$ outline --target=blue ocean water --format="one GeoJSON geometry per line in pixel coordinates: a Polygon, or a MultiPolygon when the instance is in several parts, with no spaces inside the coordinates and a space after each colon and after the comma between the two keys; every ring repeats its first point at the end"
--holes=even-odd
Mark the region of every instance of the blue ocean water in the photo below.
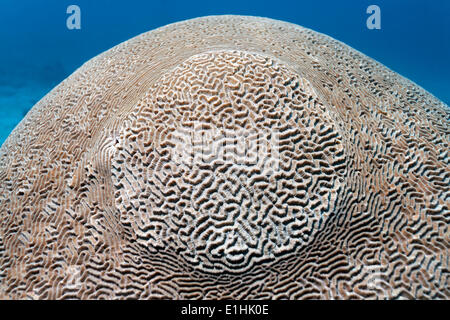
{"type": "Polygon", "coordinates": [[[332,36],[384,64],[395,71],[417,83],[443,101],[450,105],[450,20],[448,16],[450,9],[450,0],[386,0],[310,1],[258,0],[254,1],[238,0],[216,1],[149,1],[129,0],[123,1],[101,0],[2,0],[0,7],[0,145],[32,106],[55,86],[73,72],[86,61],[100,53],[136,35],[170,23],[200,16],[222,14],[235,14],[261,16],[292,22],[332,36]],[[78,5],[81,11],[81,30],[69,30],[66,26],[66,19],[70,16],[66,12],[68,5],[78,5]],[[369,30],[365,24],[369,15],[365,12],[369,5],[377,5],[381,11],[381,30],[369,30]]]}

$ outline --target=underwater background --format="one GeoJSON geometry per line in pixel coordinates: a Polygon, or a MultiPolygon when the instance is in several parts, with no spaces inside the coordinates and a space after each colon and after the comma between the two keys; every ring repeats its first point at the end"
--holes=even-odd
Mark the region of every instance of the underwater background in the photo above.
{"type": "Polygon", "coordinates": [[[206,15],[231,14],[262,16],[294,23],[328,35],[358,50],[418,84],[444,102],[450,105],[450,0],[403,0],[291,1],[248,1],[244,0],[210,1],[154,1],[132,0],[121,1],[103,0],[0,0],[0,145],[37,101],[89,59],[116,45],[137,35],[170,23],[206,15]],[[69,30],[65,23],[69,16],[66,12],[69,5],[78,5],[81,11],[81,29],[69,30]],[[366,22],[370,15],[365,10],[371,5],[377,5],[381,11],[381,29],[367,29],[366,22]]]}

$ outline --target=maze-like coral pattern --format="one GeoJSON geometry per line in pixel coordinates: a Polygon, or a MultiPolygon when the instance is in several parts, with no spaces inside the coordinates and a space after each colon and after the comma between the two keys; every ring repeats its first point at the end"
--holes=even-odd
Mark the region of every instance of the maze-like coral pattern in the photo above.
{"type": "Polygon", "coordinates": [[[192,265],[208,272],[242,272],[266,260],[272,260],[307,244],[333,208],[338,190],[342,188],[346,166],[343,145],[331,119],[306,80],[270,59],[240,52],[225,51],[202,54],[189,59],[160,80],[139,104],[126,121],[115,148],[119,151],[113,158],[113,181],[116,192],[115,201],[123,224],[128,225],[138,242],[150,249],[173,248],[192,265]],[[181,153],[174,149],[179,146],[181,153]]]}
{"type": "Polygon", "coordinates": [[[234,16],[221,16],[195,19],[163,27],[130,40],[94,58],[49,93],[30,112],[0,148],[0,297],[13,299],[98,298],[340,298],[449,298],[448,250],[449,246],[449,108],[426,91],[376,62],[333,39],[295,25],[269,19],[234,16]]]}

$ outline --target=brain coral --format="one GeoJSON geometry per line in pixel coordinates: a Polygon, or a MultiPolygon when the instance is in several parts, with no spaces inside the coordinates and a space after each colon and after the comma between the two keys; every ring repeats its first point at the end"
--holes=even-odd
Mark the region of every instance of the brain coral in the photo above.
{"type": "Polygon", "coordinates": [[[353,49],[326,36],[292,24],[263,18],[234,16],[212,16],[172,24],[141,35],[119,45],[90,60],[38,102],[8,138],[0,150],[0,297],[13,299],[30,298],[52,299],[59,298],[292,298],[449,298],[449,107],[413,83],[353,49]]]}

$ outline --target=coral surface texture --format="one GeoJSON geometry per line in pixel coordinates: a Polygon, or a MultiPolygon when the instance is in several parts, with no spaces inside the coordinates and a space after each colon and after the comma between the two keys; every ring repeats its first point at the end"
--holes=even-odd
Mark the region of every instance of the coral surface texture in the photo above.
{"type": "Polygon", "coordinates": [[[122,298],[217,299],[390,299],[401,298],[449,299],[449,222],[450,216],[449,107],[414,83],[337,40],[293,24],[264,18],[237,16],[211,16],[175,23],[140,35],[91,59],[39,101],[19,124],[0,149],[0,297],[6,299],[122,298]]]}

